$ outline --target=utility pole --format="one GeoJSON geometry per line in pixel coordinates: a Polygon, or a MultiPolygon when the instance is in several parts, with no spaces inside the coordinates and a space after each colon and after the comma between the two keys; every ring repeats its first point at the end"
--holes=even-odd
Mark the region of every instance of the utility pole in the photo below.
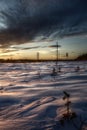
{"type": "Polygon", "coordinates": [[[68,52],[67,51],[66,56],[67,60],[69,56],[68,52]]]}
{"type": "Polygon", "coordinates": [[[37,61],[39,61],[39,52],[37,52],[37,61]]]}
{"type": "Polygon", "coordinates": [[[58,68],[58,57],[59,59],[58,54],[58,46],[59,48],[58,43],[57,41],[56,46],[57,47],[56,54],[56,65],[58,68]]]}

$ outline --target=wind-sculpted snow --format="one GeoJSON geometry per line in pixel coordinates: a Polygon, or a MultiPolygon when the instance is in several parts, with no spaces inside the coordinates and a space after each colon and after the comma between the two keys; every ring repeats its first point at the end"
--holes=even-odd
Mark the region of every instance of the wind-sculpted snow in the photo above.
{"type": "MultiPolygon", "coordinates": [[[[0,63],[0,130],[54,130],[52,129],[56,121],[58,121],[61,117],[64,111],[64,102],[62,99],[63,95],[63,91],[67,91],[70,93],[71,97],[72,105],[72,109],[76,111],[76,112],[84,118],[87,118],[87,65],[86,67],[87,62],[60,62],[57,64],[61,66],[61,72],[54,76],[51,76],[53,68],[54,67],[56,67],[55,62],[44,62],[39,63],[0,63]],[[80,69],[77,73],[76,71],[76,67],[79,65],[80,69]]],[[[67,125],[65,128],[62,128],[59,123],[58,128],[60,130],[75,130],[75,128],[67,125]]]]}

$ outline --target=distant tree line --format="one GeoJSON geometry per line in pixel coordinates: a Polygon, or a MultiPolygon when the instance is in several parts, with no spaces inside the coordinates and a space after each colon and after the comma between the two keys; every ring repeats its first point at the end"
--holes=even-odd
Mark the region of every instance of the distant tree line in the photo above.
{"type": "Polygon", "coordinates": [[[87,60],[87,54],[81,54],[83,55],[79,55],[76,59],[77,60],[87,60]]]}

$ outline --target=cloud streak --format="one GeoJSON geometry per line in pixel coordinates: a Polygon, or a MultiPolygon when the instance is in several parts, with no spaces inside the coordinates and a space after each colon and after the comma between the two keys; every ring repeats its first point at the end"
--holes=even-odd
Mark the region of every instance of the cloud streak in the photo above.
{"type": "Polygon", "coordinates": [[[38,37],[43,37],[43,39],[54,39],[60,37],[69,36],[87,33],[87,0],[43,0],[45,1],[39,0],[1,0],[0,3],[0,44],[3,46],[8,46],[12,44],[19,44],[24,43],[28,41],[32,41],[33,40],[38,39],[38,37]]]}

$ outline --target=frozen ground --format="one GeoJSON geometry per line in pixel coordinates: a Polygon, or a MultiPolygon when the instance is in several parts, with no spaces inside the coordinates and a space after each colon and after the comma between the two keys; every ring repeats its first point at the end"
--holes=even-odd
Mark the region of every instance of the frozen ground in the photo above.
{"type": "Polygon", "coordinates": [[[63,95],[63,91],[68,91],[71,95],[72,106],[71,106],[74,111],[84,119],[86,119],[87,117],[87,66],[87,62],[59,62],[62,68],[61,72],[56,76],[51,76],[52,69],[55,64],[56,63],[50,62],[44,63],[40,62],[42,63],[14,63],[16,64],[10,63],[0,63],[0,130],[76,130],[76,128],[70,123],[66,123],[66,125],[65,126],[61,126],[59,122],[60,119],[65,110],[64,106],[64,102],[62,99],[63,95]],[[79,72],[75,72],[75,68],[79,65],[81,69],[80,70],[79,72]],[[57,129],[55,126],[54,128],[56,121],[57,123],[57,129]]]}

